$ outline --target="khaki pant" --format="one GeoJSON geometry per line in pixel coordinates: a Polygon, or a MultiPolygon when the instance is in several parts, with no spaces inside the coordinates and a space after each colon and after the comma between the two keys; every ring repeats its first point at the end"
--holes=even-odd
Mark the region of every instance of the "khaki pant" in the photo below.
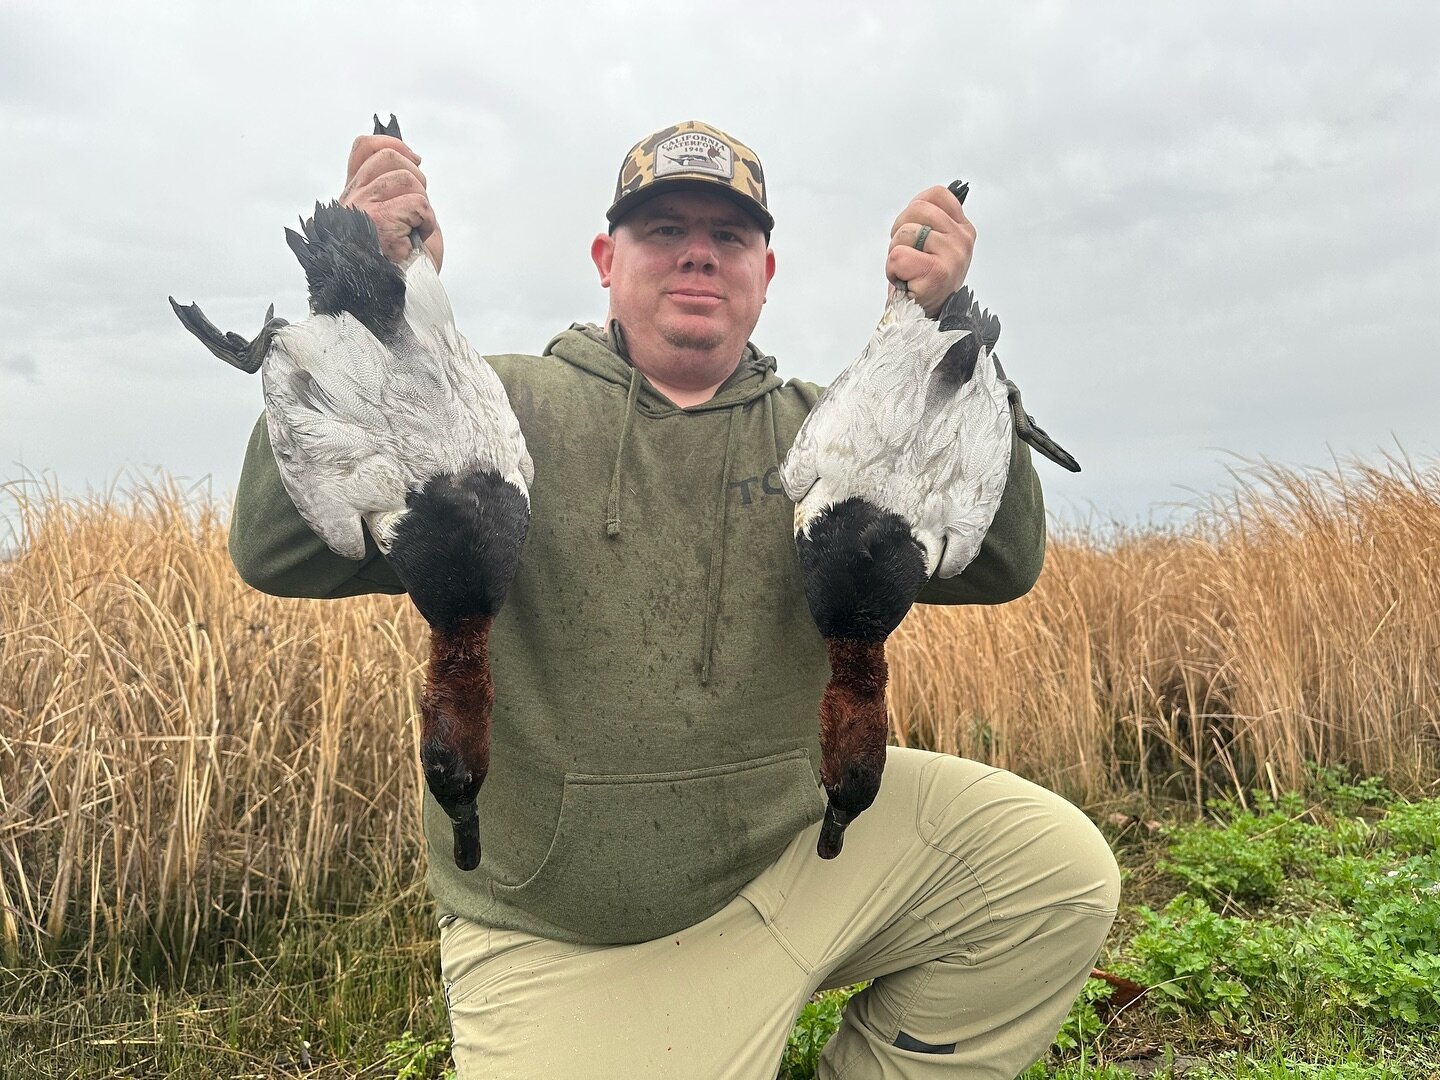
{"type": "Polygon", "coordinates": [[[442,920],[441,954],[460,1080],[499,1078],[733,1078],[774,1080],[792,1022],[815,990],[875,980],[851,1001],[819,1067],[821,1078],[951,1078],[1011,1080],[1043,1054],[1087,976],[1116,913],[1119,891],[1116,862],[1096,828],[1069,802],[1012,774],[965,759],[891,748],[879,797],[846,833],[842,855],[827,863],[814,854],[819,823],[807,829],[729,905],[699,924],[667,938],[625,946],[577,946],[449,918],[442,920]]]}

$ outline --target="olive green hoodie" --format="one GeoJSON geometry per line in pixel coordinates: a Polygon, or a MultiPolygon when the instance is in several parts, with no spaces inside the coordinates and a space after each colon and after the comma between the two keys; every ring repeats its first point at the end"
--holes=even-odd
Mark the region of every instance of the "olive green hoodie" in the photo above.
{"type": "MultiPolygon", "coordinates": [[[[739,368],[708,403],[681,410],[653,389],[601,330],[579,324],[555,337],[542,356],[487,357],[504,382],[535,462],[531,524],[516,579],[491,633],[491,656],[496,695],[490,772],[478,800],[484,861],[470,873],[453,865],[451,824],[427,792],[425,826],[430,846],[430,883],[440,909],[483,923],[580,943],[645,941],[696,923],[728,902],[823,810],[816,711],[829,672],[825,650],[807,607],[793,540],[793,506],[783,492],[776,471],[821,388],[776,377],[773,360],[749,346],[739,368]]],[[[229,546],[237,569],[252,586],[278,595],[320,597],[403,591],[372,542],[362,563],[335,556],[306,528],[282,488],[262,417],[252,436],[236,501],[229,546]]],[[[1043,505],[1027,449],[1017,441],[1003,501],[977,560],[959,577],[927,585],[922,602],[996,603],[1022,595],[1038,576],[1044,549],[1043,505]]]]}

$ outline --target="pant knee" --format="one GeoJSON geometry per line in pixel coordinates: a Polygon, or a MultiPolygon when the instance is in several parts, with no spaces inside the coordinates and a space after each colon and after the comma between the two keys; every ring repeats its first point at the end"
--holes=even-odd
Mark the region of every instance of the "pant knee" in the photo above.
{"type": "Polygon", "coordinates": [[[962,862],[981,884],[992,919],[1017,918],[1047,908],[1071,907],[1090,913],[1115,915],[1120,898],[1120,871],[1114,855],[1099,829],[1079,808],[1057,794],[1013,774],[996,769],[978,780],[956,773],[967,782],[928,815],[929,842],[962,862]]]}
{"type": "Polygon", "coordinates": [[[1061,902],[1112,914],[1117,911],[1121,892],[1121,871],[1112,849],[1096,825],[1079,809],[1058,796],[1053,796],[1062,806],[1056,811],[1060,821],[1058,827],[1069,856],[1061,871],[1058,891],[1069,898],[1061,902]]]}

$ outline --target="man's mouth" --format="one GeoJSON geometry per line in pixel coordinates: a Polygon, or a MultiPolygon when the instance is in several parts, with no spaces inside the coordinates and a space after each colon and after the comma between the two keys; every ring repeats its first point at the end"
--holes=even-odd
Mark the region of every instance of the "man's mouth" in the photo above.
{"type": "Polygon", "coordinates": [[[672,290],[667,294],[674,302],[685,305],[708,308],[718,305],[724,299],[718,294],[701,290],[683,290],[672,290]]]}

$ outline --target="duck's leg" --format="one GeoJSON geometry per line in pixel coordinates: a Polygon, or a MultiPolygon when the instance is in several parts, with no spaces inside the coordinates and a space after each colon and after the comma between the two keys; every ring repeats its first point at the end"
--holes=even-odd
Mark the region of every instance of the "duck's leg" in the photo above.
{"type": "MultiPolygon", "coordinates": [[[[377,113],[372,115],[374,126],[373,135],[385,135],[403,141],[403,137],[395,114],[391,113],[388,124],[382,123],[377,113]]],[[[418,229],[412,229],[410,235],[413,248],[419,251],[423,246],[418,229]]]]}
{"type": "Polygon", "coordinates": [[[1035,424],[1032,417],[1024,410],[1018,386],[1007,378],[998,357],[992,354],[991,358],[994,364],[997,376],[1005,387],[1016,433],[1021,439],[1049,459],[1072,472],[1082,471],[1078,461],[1050,437],[1045,431],[1035,424]]]}
{"type": "Polygon", "coordinates": [[[927,577],[924,549],[904,519],[857,497],[821,509],[797,532],[796,541],[810,610],[826,643],[832,672],[820,706],[821,779],[829,799],[816,850],[821,858],[831,859],[840,853],[845,827],[875,800],[884,766],[887,730],[885,641],[906,614],[927,577]]]}
{"type": "Polygon", "coordinates": [[[492,471],[457,476],[440,475],[407,497],[407,509],[394,525],[388,560],[431,629],[431,651],[422,706],[421,756],[428,787],[454,826],[455,862],[462,869],[474,869],[481,854],[476,798],[488,771],[491,721],[495,694],[489,668],[488,633],[514,578],[528,525],[529,507],[527,494],[492,471]]]}
{"type": "Polygon", "coordinates": [[[201,311],[197,304],[182,306],[172,297],[168,297],[173,309],[184,326],[214,355],[241,370],[250,373],[259,371],[275,331],[288,325],[287,320],[274,318],[274,305],[267,310],[265,323],[254,341],[248,340],[233,332],[222,333],[201,311]]]}

